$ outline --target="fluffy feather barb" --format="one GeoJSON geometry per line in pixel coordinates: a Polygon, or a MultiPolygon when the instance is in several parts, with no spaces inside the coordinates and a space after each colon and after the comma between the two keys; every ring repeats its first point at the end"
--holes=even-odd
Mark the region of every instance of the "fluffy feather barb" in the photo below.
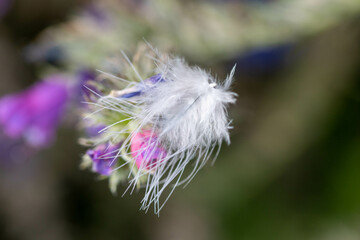
{"type": "Polygon", "coordinates": [[[228,104],[235,102],[235,93],[229,92],[228,89],[232,79],[232,75],[227,79],[226,86],[216,82],[214,78],[206,72],[197,67],[189,67],[185,61],[181,59],[176,58],[169,60],[161,66],[158,70],[163,80],[159,82],[142,96],[141,101],[142,103],[140,119],[143,119],[144,125],[151,124],[159,135],[161,142],[171,149],[185,149],[195,147],[206,147],[217,141],[226,140],[229,144],[228,124],[228,120],[226,108],[228,104]]]}
{"type": "Polygon", "coordinates": [[[221,144],[224,139],[229,145],[230,141],[228,130],[230,124],[227,114],[227,105],[235,102],[236,94],[229,91],[233,77],[235,66],[223,84],[218,82],[208,73],[197,67],[190,67],[183,59],[166,57],[165,60],[155,59],[157,67],[153,72],[158,73],[145,80],[141,80],[141,75],[127,58],[129,65],[141,82],[129,84],[128,88],[118,91],[112,91],[110,95],[101,97],[95,105],[100,107],[94,114],[103,110],[117,113],[121,117],[100,131],[109,133],[112,139],[122,143],[118,150],[117,158],[121,158],[126,162],[114,170],[128,164],[130,170],[128,176],[131,177],[129,188],[141,185],[146,188],[141,208],[146,210],[154,203],[154,209],[157,214],[168,198],[160,206],[160,197],[167,187],[171,185],[172,189],[169,196],[177,185],[189,182],[210,158],[216,146],[221,144]],[[185,176],[184,172],[189,165],[193,169],[185,176]],[[111,130],[118,125],[122,125],[120,129],[111,130]]]}

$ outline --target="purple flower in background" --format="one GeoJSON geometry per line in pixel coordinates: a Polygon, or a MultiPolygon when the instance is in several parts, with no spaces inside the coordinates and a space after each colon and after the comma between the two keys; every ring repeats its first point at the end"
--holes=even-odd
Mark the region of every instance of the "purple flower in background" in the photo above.
{"type": "Polygon", "coordinates": [[[91,150],[88,150],[86,153],[91,159],[93,161],[93,165],[92,170],[95,172],[99,173],[99,174],[107,176],[111,174],[112,168],[116,163],[116,159],[120,145],[120,144],[113,145],[113,144],[108,143],[106,144],[101,144],[99,145],[95,148],[91,150]]]}
{"type": "Polygon", "coordinates": [[[90,17],[90,18],[101,26],[106,26],[106,24],[108,24],[110,20],[107,11],[99,7],[99,5],[92,3],[90,3],[83,9],[85,14],[86,15],[90,17]]]}
{"type": "Polygon", "coordinates": [[[293,48],[293,44],[289,43],[285,44],[280,44],[282,45],[263,47],[254,49],[247,52],[236,58],[237,66],[238,69],[241,74],[259,76],[266,76],[275,72],[279,70],[289,64],[287,57],[293,48]]]}
{"type": "Polygon", "coordinates": [[[24,56],[26,60],[27,61],[31,63],[43,63],[52,65],[56,67],[60,67],[64,65],[67,57],[63,46],[48,42],[46,43],[39,42],[41,43],[33,43],[27,46],[24,50],[24,56]]]}
{"type": "Polygon", "coordinates": [[[39,148],[47,146],[54,140],[56,129],[65,111],[66,104],[69,98],[68,88],[64,77],[57,75],[52,75],[42,81],[19,93],[8,95],[0,99],[0,125],[3,129],[4,134],[13,139],[23,138],[27,144],[39,148]]]}
{"type": "Polygon", "coordinates": [[[11,0],[0,0],[0,18],[5,15],[5,14],[9,8],[11,4],[11,0]]]}
{"type": "Polygon", "coordinates": [[[9,167],[19,164],[22,164],[24,160],[25,161],[30,159],[35,156],[36,151],[37,150],[25,144],[19,139],[10,139],[2,134],[1,132],[0,134],[0,168],[9,167]]]}

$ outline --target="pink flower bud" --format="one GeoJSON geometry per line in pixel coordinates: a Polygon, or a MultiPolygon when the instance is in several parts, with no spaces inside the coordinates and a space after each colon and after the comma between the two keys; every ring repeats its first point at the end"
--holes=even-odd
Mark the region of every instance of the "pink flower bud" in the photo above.
{"type": "Polygon", "coordinates": [[[161,147],[159,143],[156,135],[153,131],[146,130],[145,131],[139,132],[135,134],[131,141],[131,152],[132,156],[135,160],[136,166],[140,169],[144,169],[151,170],[155,168],[167,155],[165,150],[161,147]]]}

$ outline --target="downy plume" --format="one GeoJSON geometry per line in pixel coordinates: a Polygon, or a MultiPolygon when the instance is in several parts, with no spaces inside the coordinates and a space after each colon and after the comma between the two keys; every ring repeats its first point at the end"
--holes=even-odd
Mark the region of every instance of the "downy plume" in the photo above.
{"type": "MultiPolygon", "coordinates": [[[[130,183],[127,190],[132,191],[137,187],[145,187],[145,194],[142,202],[141,209],[146,210],[153,204],[155,213],[159,213],[173,191],[177,186],[188,183],[210,158],[216,159],[223,141],[230,144],[229,130],[230,126],[227,111],[228,105],[235,102],[236,94],[230,91],[230,87],[233,80],[235,66],[224,82],[219,82],[207,72],[197,67],[192,67],[187,64],[184,59],[161,54],[151,47],[140,49],[132,61],[123,53],[124,62],[119,66],[121,75],[117,76],[100,71],[102,78],[85,89],[97,97],[96,101],[89,101],[85,113],[84,127],[89,128],[99,125],[104,126],[96,137],[89,139],[81,139],[82,143],[96,148],[97,145],[111,142],[112,146],[118,144],[115,156],[111,153],[112,161],[108,162],[112,170],[109,174],[111,188],[115,190],[118,182],[127,178],[130,183]],[[170,190],[165,198],[160,204],[160,197],[169,186],[170,190]],[[100,91],[93,91],[95,86],[100,91]]],[[[86,161],[89,168],[92,162],[86,161]]]]}

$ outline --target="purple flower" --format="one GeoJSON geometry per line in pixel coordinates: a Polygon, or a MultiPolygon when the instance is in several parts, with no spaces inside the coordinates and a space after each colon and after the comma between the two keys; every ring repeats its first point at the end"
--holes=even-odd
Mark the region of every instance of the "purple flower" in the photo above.
{"type": "Polygon", "coordinates": [[[86,152],[86,154],[90,157],[93,162],[92,170],[95,172],[99,173],[99,174],[107,176],[111,174],[112,168],[116,163],[116,159],[120,145],[120,144],[113,145],[113,144],[108,143],[106,144],[101,144],[99,145],[95,148],[86,152]]]}
{"type": "Polygon", "coordinates": [[[21,164],[35,156],[36,150],[37,149],[32,148],[29,146],[24,144],[21,140],[15,139],[10,139],[6,136],[4,136],[1,132],[0,135],[0,168],[16,166],[16,165],[21,164]]]}
{"type": "Polygon", "coordinates": [[[138,96],[142,94],[148,90],[148,89],[154,87],[158,82],[162,82],[165,80],[162,78],[162,74],[157,74],[145,80],[144,81],[131,88],[126,89],[118,91],[117,91],[115,96],[121,98],[130,98],[138,96]]]}
{"type": "Polygon", "coordinates": [[[156,83],[164,81],[163,77],[162,79],[162,74],[160,73],[158,74],[157,74],[145,80],[146,83],[147,81],[151,83],[152,84],[156,84],[156,83]]]}
{"type": "Polygon", "coordinates": [[[5,14],[9,8],[11,4],[11,0],[0,0],[0,18],[5,15],[5,14]]]}
{"type": "Polygon", "coordinates": [[[84,7],[84,13],[101,26],[106,26],[110,21],[108,13],[103,9],[99,7],[100,6],[93,3],[91,5],[91,3],[84,7]]]}
{"type": "Polygon", "coordinates": [[[77,80],[79,83],[79,90],[80,94],[79,95],[81,100],[90,100],[95,101],[98,97],[95,95],[101,95],[101,92],[96,88],[94,84],[96,81],[96,74],[92,70],[85,68],[80,70],[79,70],[76,75],[77,80]]]}
{"type": "Polygon", "coordinates": [[[104,125],[93,125],[95,126],[86,127],[85,130],[86,136],[89,138],[95,137],[99,135],[100,133],[99,132],[105,128],[107,127],[104,125]]]}
{"type": "Polygon", "coordinates": [[[77,77],[81,85],[87,85],[85,84],[89,81],[94,81],[96,77],[96,76],[95,72],[87,68],[84,68],[77,71],[77,77]]]}
{"type": "Polygon", "coordinates": [[[24,56],[26,60],[27,61],[31,63],[43,63],[52,65],[56,67],[61,67],[65,64],[66,56],[65,50],[63,46],[53,43],[44,43],[41,42],[37,43],[33,43],[27,46],[24,50],[24,56]]]}
{"type": "Polygon", "coordinates": [[[4,134],[13,139],[23,138],[26,143],[34,147],[46,147],[54,140],[56,129],[65,110],[67,100],[69,99],[68,88],[63,77],[59,75],[52,75],[42,81],[19,93],[8,95],[0,99],[0,127],[2,127],[4,134]]]}

